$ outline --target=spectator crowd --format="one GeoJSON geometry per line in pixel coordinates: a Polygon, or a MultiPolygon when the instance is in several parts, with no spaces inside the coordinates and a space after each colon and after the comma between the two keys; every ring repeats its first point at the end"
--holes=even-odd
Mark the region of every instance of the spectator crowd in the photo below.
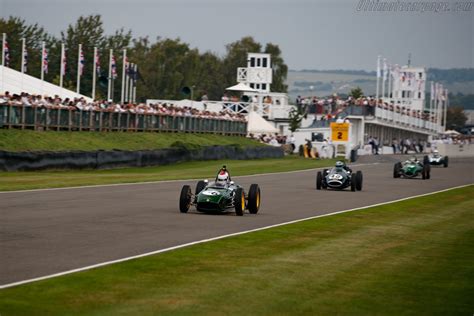
{"type": "Polygon", "coordinates": [[[68,98],[63,99],[56,95],[55,97],[29,94],[24,92],[20,94],[10,94],[7,90],[4,94],[0,94],[0,104],[6,104],[14,106],[36,107],[54,109],[64,109],[76,111],[89,111],[143,114],[159,115],[180,116],[187,116],[211,119],[219,119],[244,122],[246,120],[244,115],[225,110],[218,112],[213,112],[205,110],[200,110],[186,106],[182,107],[169,103],[157,103],[153,104],[137,103],[130,103],[122,104],[104,100],[99,100],[90,102],[83,98],[76,98],[72,99],[68,98]]]}

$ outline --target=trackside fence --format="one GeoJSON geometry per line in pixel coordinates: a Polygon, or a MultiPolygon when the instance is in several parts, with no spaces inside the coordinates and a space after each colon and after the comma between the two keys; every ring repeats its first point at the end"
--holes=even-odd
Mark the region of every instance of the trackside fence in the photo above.
{"type": "Polygon", "coordinates": [[[15,128],[39,130],[85,131],[123,131],[140,132],[144,131],[157,132],[179,132],[202,133],[211,133],[229,135],[245,136],[247,132],[247,122],[215,118],[206,118],[195,116],[177,116],[162,114],[142,114],[126,112],[122,113],[118,112],[100,111],[84,111],[67,108],[55,108],[35,107],[22,105],[0,104],[0,128],[15,128]]]}

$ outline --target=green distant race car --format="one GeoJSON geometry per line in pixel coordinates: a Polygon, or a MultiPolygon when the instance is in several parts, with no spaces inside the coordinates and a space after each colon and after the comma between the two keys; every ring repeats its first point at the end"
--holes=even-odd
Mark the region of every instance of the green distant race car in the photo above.
{"type": "Polygon", "coordinates": [[[199,181],[196,186],[195,192],[193,195],[190,185],[183,185],[180,195],[179,208],[181,213],[187,213],[191,206],[195,206],[197,211],[208,213],[222,213],[235,210],[236,216],[242,216],[246,208],[252,214],[256,214],[259,210],[261,203],[261,193],[258,184],[251,184],[247,195],[243,187],[232,181],[229,173],[225,166],[222,167],[216,176],[215,181],[211,182],[204,180],[199,181]]]}
{"type": "Polygon", "coordinates": [[[424,179],[430,179],[430,174],[431,170],[428,156],[425,156],[422,163],[415,157],[411,159],[407,160],[403,162],[399,162],[395,163],[393,171],[393,177],[396,178],[404,177],[405,178],[414,178],[420,176],[424,179]]]}

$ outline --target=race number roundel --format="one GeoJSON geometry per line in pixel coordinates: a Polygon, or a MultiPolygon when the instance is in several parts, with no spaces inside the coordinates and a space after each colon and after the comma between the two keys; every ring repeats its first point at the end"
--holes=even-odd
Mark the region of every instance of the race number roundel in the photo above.
{"type": "Polygon", "coordinates": [[[334,142],[344,142],[348,141],[349,135],[349,123],[339,123],[333,122],[330,124],[331,132],[331,140],[334,142]]]}

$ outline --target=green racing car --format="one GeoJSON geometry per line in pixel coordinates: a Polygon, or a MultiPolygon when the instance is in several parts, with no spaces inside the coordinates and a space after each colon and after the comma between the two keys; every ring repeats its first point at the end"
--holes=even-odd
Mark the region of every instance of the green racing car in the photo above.
{"type": "Polygon", "coordinates": [[[243,187],[233,182],[225,165],[218,172],[214,181],[202,180],[197,183],[194,194],[193,194],[190,185],[183,185],[180,195],[179,208],[181,213],[187,213],[191,206],[195,206],[196,210],[200,212],[211,213],[222,213],[234,210],[237,216],[242,216],[246,208],[251,214],[255,214],[259,211],[261,203],[261,193],[258,184],[251,184],[247,195],[243,187]]]}
{"type": "Polygon", "coordinates": [[[416,157],[412,158],[403,162],[399,162],[395,163],[393,171],[393,177],[396,178],[404,177],[405,178],[413,178],[417,177],[421,175],[423,180],[430,179],[431,168],[430,167],[429,159],[426,155],[421,163],[416,157]]]}

